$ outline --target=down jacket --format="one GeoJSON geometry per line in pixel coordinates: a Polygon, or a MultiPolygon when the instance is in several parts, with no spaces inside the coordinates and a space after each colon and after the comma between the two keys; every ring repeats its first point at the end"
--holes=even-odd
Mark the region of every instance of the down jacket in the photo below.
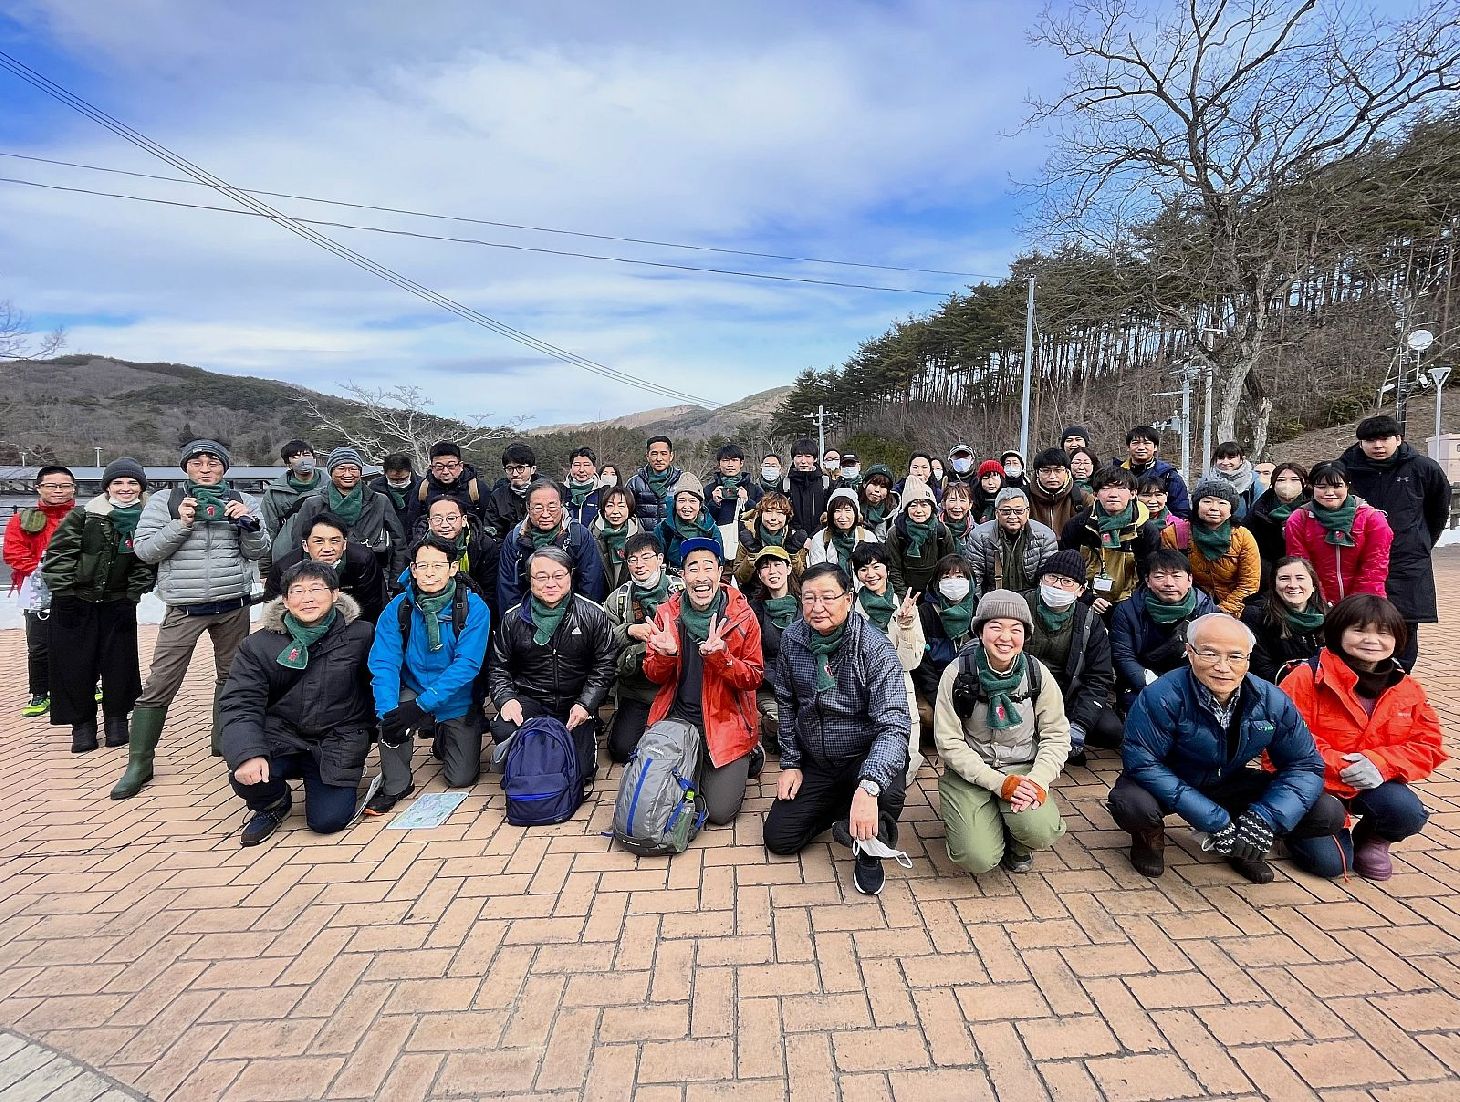
{"type": "Polygon", "coordinates": [[[636,517],[644,531],[653,531],[672,511],[668,503],[673,501],[676,487],[684,472],[680,467],[672,466],[666,469],[670,476],[666,484],[666,493],[662,498],[653,491],[648,480],[649,469],[646,465],[640,467],[629,479],[624,488],[633,496],[636,517]]]}
{"type": "MultiPolygon", "coordinates": [[[[600,603],[607,595],[604,568],[598,542],[585,527],[565,518],[561,528],[551,543],[563,551],[572,559],[572,588],[574,593],[600,603]]],[[[511,530],[500,548],[496,584],[498,609],[507,610],[526,600],[530,593],[528,563],[535,548],[532,537],[525,531],[530,521],[525,519],[511,530]]]]}
{"type": "Polygon", "coordinates": [[[1178,669],[1163,676],[1137,697],[1128,715],[1121,749],[1125,775],[1155,797],[1164,812],[1178,814],[1197,830],[1213,833],[1224,829],[1232,819],[1228,812],[1202,792],[1266,754],[1275,773],[1267,791],[1250,806],[1277,833],[1284,834],[1292,830],[1323,794],[1324,761],[1298,707],[1276,687],[1249,674],[1244,678],[1230,734],[1200,702],[1197,679],[1190,669],[1178,669]]]}
{"type": "Polygon", "coordinates": [[[55,597],[73,597],[92,604],[128,600],[135,604],[154,583],[156,570],[133,554],[120,551],[119,539],[110,517],[112,506],[103,494],[67,514],[55,532],[42,560],[41,571],[47,586],[55,597]]]}
{"type": "Polygon", "coordinates": [[[349,596],[341,595],[336,605],[336,619],[321,639],[310,645],[308,666],[301,672],[279,665],[277,658],[291,640],[283,625],[284,604],[279,600],[266,605],[260,627],[239,648],[219,701],[222,750],[231,771],[252,758],[306,752],[313,757],[325,784],[350,787],[359,785],[371,741],[374,722],[368,657],[374,636],[370,625],[358,619],[358,607],[349,596]]]}
{"type": "Polygon", "coordinates": [[[456,631],[453,606],[449,603],[438,615],[442,645],[438,651],[431,651],[424,615],[415,601],[415,586],[410,584],[387,605],[378,622],[369,658],[377,715],[381,717],[398,706],[402,684],[415,693],[417,705],[440,721],[462,718],[473,709],[473,685],[481,669],[491,634],[490,612],[484,600],[473,592],[466,594],[467,615],[459,636],[456,631]],[[403,604],[410,605],[408,639],[400,629],[400,609],[403,604]]]}
{"type": "MultiPolygon", "coordinates": [[[[724,637],[725,649],[703,660],[701,703],[705,724],[703,733],[712,765],[718,769],[748,754],[759,740],[759,716],[756,693],[764,674],[760,626],[754,611],[739,590],[732,587],[725,590],[727,601],[723,618],[732,626],[724,637]]],[[[681,656],[690,642],[678,621],[681,603],[685,599],[683,593],[677,593],[658,609],[656,624],[662,630],[675,630],[679,640],[680,653],[667,657],[650,647],[642,665],[646,677],[660,686],[648,716],[649,726],[667,717],[674,704],[681,672],[681,656]]]]}
{"type": "Polygon", "coordinates": [[[615,684],[617,651],[612,622],[603,607],[574,592],[569,597],[572,603],[547,644],[535,644],[531,600],[523,601],[506,612],[493,641],[493,659],[489,673],[490,695],[498,709],[517,697],[532,700],[557,716],[565,716],[576,702],[594,716],[615,684]]]}
{"type": "Polygon", "coordinates": [[[1122,691],[1128,696],[1141,691],[1147,685],[1146,670],[1160,675],[1186,666],[1185,647],[1187,626],[1198,617],[1218,611],[1216,606],[1206,594],[1198,590],[1195,605],[1190,617],[1171,625],[1158,625],[1146,608],[1146,588],[1142,587],[1127,601],[1116,607],[1111,618],[1110,634],[1113,663],[1122,691]]]}
{"type": "Polygon", "coordinates": [[[257,572],[253,564],[269,553],[270,535],[261,520],[257,501],[248,494],[236,494],[260,526],[254,531],[245,531],[230,521],[197,522],[189,528],[171,514],[169,492],[159,492],[151,496],[141,514],[134,536],[134,546],[138,558],[157,567],[156,595],[168,606],[208,604],[247,597],[257,572]]]}
{"type": "MultiPolygon", "coordinates": [[[[968,557],[972,565],[976,587],[980,593],[1010,588],[1003,576],[1004,544],[997,519],[976,525],[968,543],[968,557]]],[[[1018,539],[1022,540],[1022,563],[1025,576],[1024,585],[1037,584],[1041,565],[1059,549],[1056,533],[1040,521],[1030,520],[1018,539]]]]}
{"type": "Polygon", "coordinates": [[[1447,759],[1439,718],[1418,681],[1407,674],[1380,694],[1370,716],[1356,696],[1357,676],[1339,656],[1325,647],[1319,653],[1317,670],[1307,663],[1299,665],[1281,682],[1281,690],[1291,698],[1311,730],[1325,765],[1325,788],[1339,798],[1351,798],[1359,791],[1339,778],[1341,771],[1349,766],[1343,755],[1361,752],[1378,767],[1385,781],[1396,780],[1413,783],[1425,779],[1447,759]]]}
{"type": "Polygon", "coordinates": [[[1320,592],[1326,601],[1333,605],[1349,594],[1364,593],[1385,596],[1393,532],[1383,514],[1361,501],[1355,515],[1353,532],[1355,547],[1337,547],[1327,542],[1325,529],[1313,514],[1311,503],[1296,510],[1289,517],[1284,529],[1288,555],[1302,555],[1312,563],[1318,575],[1320,592]]]}
{"type": "Polygon", "coordinates": [[[1259,592],[1262,578],[1262,568],[1260,552],[1252,532],[1233,523],[1227,550],[1215,560],[1209,560],[1196,545],[1193,537],[1189,536],[1189,548],[1180,548],[1176,526],[1167,526],[1162,533],[1162,543],[1165,548],[1186,550],[1195,585],[1213,598],[1223,613],[1240,618],[1247,599],[1259,592]]]}

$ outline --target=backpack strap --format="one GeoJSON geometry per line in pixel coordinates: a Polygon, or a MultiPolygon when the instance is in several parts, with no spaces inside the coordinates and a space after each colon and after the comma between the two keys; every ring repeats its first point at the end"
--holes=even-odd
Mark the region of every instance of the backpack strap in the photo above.
{"type": "Polygon", "coordinates": [[[468,482],[468,493],[471,504],[475,505],[480,502],[481,494],[479,479],[474,477],[468,482]]]}
{"type": "Polygon", "coordinates": [[[427,500],[429,487],[428,478],[423,477],[419,485],[418,492],[418,502],[424,504],[427,500]]]}
{"type": "MultiPolygon", "coordinates": [[[[466,625],[469,613],[469,599],[473,591],[470,586],[458,584],[453,595],[452,606],[452,622],[455,633],[459,638],[466,625]]],[[[398,607],[398,621],[402,637],[402,646],[403,652],[409,639],[413,618],[412,614],[416,606],[408,599],[402,601],[398,607]]]]}

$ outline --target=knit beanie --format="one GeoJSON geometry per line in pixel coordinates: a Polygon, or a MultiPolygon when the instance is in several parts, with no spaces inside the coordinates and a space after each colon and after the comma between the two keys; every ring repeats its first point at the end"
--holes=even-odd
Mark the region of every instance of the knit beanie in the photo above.
{"type": "Polygon", "coordinates": [[[689,471],[684,471],[673,487],[673,495],[676,496],[680,493],[691,493],[697,497],[703,502],[705,498],[704,488],[701,479],[689,471]]]}
{"type": "Polygon", "coordinates": [[[1005,473],[1001,463],[995,459],[990,459],[983,462],[978,469],[977,476],[980,480],[987,475],[993,473],[1003,476],[1005,473]]]}
{"type": "Polygon", "coordinates": [[[1011,486],[1000,490],[995,499],[995,508],[997,509],[1002,506],[1008,501],[1018,500],[1028,502],[1028,492],[1020,488],[1011,486]]]}
{"type": "Polygon", "coordinates": [[[332,473],[338,466],[349,465],[354,465],[364,473],[365,464],[359,452],[354,447],[342,446],[334,449],[330,452],[326,462],[326,471],[332,473]]]}
{"type": "Polygon", "coordinates": [[[231,466],[231,459],[228,451],[222,444],[214,440],[203,438],[190,441],[180,452],[179,464],[185,471],[187,462],[198,455],[211,455],[222,463],[225,469],[231,466]]]}
{"type": "Polygon", "coordinates": [[[1034,461],[1034,467],[1036,471],[1043,468],[1062,467],[1066,469],[1070,469],[1070,456],[1060,447],[1049,447],[1036,454],[1034,461]]]}
{"type": "Polygon", "coordinates": [[[828,498],[826,508],[827,523],[830,524],[832,515],[838,504],[843,501],[849,503],[853,508],[857,523],[861,522],[861,507],[856,491],[844,486],[834,491],[828,498]]]}
{"type": "Polygon", "coordinates": [[[1207,479],[1197,484],[1191,495],[1191,501],[1194,508],[1203,497],[1217,498],[1226,501],[1235,511],[1239,498],[1234,486],[1225,480],[1217,479],[1207,479]]]}
{"type": "Polygon", "coordinates": [[[974,618],[970,626],[973,633],[979,633],[983,626],[991,620],[1005,618],[1019,620],[1028,632],[1033,630],[1033,619],[1027,602],[1021,595],[1012,591],[999,589],[986,592],[979,600],[974,618]]]}
{"type": "Polygon", "coordinates": [[[1077,437],[1081,439],[1085,442],[1086,446],[1090,445],[1092,438],[1089,430],[1086,426],[1080,425],[1070,425],[1064,429],[1060,439],[1061,449],[1065,442],[1072,437],[1077,437]]]}
{"type": "Polygon", "coordinates": [[[1069,549],[1056,552],[1045,560],[1038,570],[1038,576],[1055,575],[1084,582],[1088,575],[1087,563],[1078,550],[1069,549]]]}
{"type": "Polygon", "coordinates": [[[131,457],[122,457],[113,461],[105,468],[101,483],[104,492],[114,479],[126,477],[136,479],[144,490],[148,487],[144,469],[138,461],[131,457]]]}
{"type": "Polygon", "coordinates": [[[1000,454],[1000,460],[1001,464],[1009,458],[1013,457],[1019,459],[1021,466],[1024,462],[1023,454],[1016,450],[1008,450],[1000,454]]]}

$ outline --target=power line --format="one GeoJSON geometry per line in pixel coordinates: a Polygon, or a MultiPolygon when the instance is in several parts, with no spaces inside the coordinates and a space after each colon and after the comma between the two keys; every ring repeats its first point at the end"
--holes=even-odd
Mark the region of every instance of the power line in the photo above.
{"type": "MultiPolygon", "coordinates": [[[[1000,280],[1006,276],[971,272],[890,265],[881,263],[796,256],[712,246],[662,241],[489,220],[464,216],[439,214],[408,209],[257,189],[239,188],[248,194],[383,212],[437,220],[456,221],[500,228],[692,251],[708,252],[790,262],[861,268],[895,272],[1000,280]]],[[[197,185],[199,181],[187,178],[140,172],[48,158],[8,151],[0,151],[0,156],[77,169],[184,184],[197,185]]]]}
{"type": "Polygon", "coordinates": [[[721,404],[623,372],[566,350],[517,329],[420,284],[305,225],[231,185],[123,123],[29,67],[4,51],[0,51],[0,64],[41,91],[133,144],[280,226],[345,261],[459,317],[548,356],[599,375],[652,393],[713,409],[721,404]]]}
{"type": "MultiPolygon", "coordinates": [[[[303,224],[499,249],[651,267],[659,269],[714,274],[789,283],[798,283],[873,291],[924,295],[945,300],[949,293],[775,274],[704,267],[634,258],[601,255],[446,235],[436,235],[401,229],[291,216],[296,221],[303,224]]],[[[267,217],[255,211],[71,186],[48,183],[0,175],[0,182],[43,189],[183,208],[257,217],[267,217]]]]}

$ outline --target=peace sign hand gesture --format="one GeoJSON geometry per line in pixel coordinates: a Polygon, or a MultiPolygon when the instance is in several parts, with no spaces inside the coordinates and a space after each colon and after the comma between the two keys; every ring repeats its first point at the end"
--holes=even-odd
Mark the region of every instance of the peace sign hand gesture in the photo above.
{"type": "Polygon", "coordinates": [[[676,656],[679,652],[677,633],[673,630],[662,626],[656,621],[647,639],[648,647],[665,657],[676,656]]]}
{"type": "Polygon", "coordinates": [[[698,645],[701,656],[707,656],[726,650],[726,645],[722,636],[729,628],[728,621],[718,619],[716,615],[712,614],[709,621],[706,641],[698,645]]]}
{"type": "Polygon", "coordinates": [[[900,624],[906,625],[910,624],[916,615],[917,594],[910,587],[901,604],[894,615],[900,624]]]}

